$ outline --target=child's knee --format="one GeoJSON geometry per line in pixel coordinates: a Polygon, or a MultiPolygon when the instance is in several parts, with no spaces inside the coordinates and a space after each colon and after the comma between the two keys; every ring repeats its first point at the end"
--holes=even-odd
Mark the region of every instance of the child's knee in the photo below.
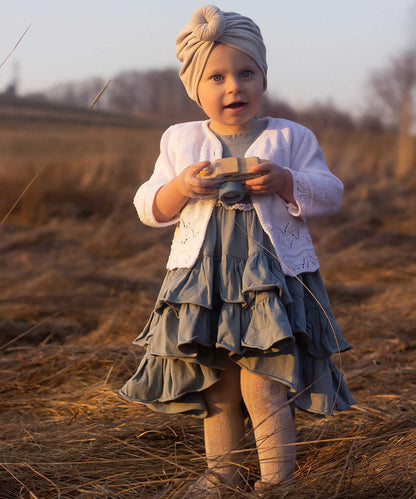
{"type": "Polygon", "coordinates": [[[233,390],[231,389],[225,390],[220,386],[213,385],[210,389],[204,391],[203,395],[207,405],[209,415],[215,414],[221,412],[227,412],[234,411],[241,408],[242,397],[240,390],[233,390]]]}
{"type": "Polygon", "coordinates": [[[269,405],[284,404],[288,399],[288,391],[286,385],[270,378],[246,371],[242,371],[241,380],[241,388],[244,401],[248,408],[257,406],[264,407],[269,405]]]}

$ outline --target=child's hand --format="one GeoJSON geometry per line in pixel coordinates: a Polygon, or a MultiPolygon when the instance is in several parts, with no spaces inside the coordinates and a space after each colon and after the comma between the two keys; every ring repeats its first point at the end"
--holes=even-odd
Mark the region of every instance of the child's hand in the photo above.
{"type": "Polygon", "coordinates": [[[203,161],[189,166],[180,173],[177,178],[177,185],[179,190],[182,195],[188,198],[213,198],[218,196],[218,186],[216,186],[212,180],[202,179],[195,177],[204,167],[211,165],[209,161],[203,161]]]}
{"type": "Polygon", "coordinates": [[[211,180],[196,178],[197,173],[205,167],[210,165],[210,161],[204,161],[192,165],[186,168],[176,177],[159,189],[155,196],[152,209],[155,219],[159,222],[167,222],[173,219],[184,207],[190,198],[202,199],[203,198],[212,198],[218,196],[218,189],[211,180]]]}
{"type": "Polygon", "coordinates": [[[260,176],[249,180],[245,182],[247,192],[255,194],[263,195],[276,193],[286,200],[286,201],[295,203],[293,195],[293,177],[289,171],[267,160],[260,160],[259,164],[253,166],[251,170],[264,173],[260,176]]]}

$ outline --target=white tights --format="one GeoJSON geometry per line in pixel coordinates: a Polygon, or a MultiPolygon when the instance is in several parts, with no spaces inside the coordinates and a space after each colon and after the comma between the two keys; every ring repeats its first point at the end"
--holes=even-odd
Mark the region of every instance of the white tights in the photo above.
{"type": "Polygon", "coordinates": [[[295,428],[291,410],[287,402],[287,387],[281,383],[240,368],[235,364],[229,361],[218,382],[203,392],[208,408],[208,415],[204,420],[205,445],[208,468],[216,472],[229,484],[236,484],[240,479],[239,470],[243,460],[244,432],[244,422],[240,401],[244,400],[253,425],[259,461],[262,482],[275,484],[290,480],[293,474],[295,465],[295,428]]]}

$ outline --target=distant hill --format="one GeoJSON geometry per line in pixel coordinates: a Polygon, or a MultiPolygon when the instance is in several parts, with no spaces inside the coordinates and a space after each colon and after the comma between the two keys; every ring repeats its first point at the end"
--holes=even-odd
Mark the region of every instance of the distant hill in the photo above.
{"type": "MultiPolygon", "coordinates": [[[[116,115],[142,117],[164,123],[173,123],[204,119],[205,114],[187,95],[176,69],[167,68],[143,71],[135,70],[127,70],[113,76],[108,87],[95,106],[94,114],[116,115]]],[[[267,92],[263,100],[263,105],[258,116],[272,116],[290,119],[301,123],[317,132],[327,129],[353,130],[357,128],[375,131],[383,131],[383,124],[377,115],[364,115],[358,118],[351,115],[349,111],[336,108],[332,102],[315,102],[302,109],[296,108],[267,92]]],[[[39,102],[53,102],[52,107],[59,107],[58,116],[53,114],[53,109],[49,107],[48,115],[51,119],[62,120],[65,110],[85,110],[107,82],[101,77],[92,77],[84,80],[63,82],[45,90],[34,98],[23,99],[25,103],[29,104],[31,116],[36,120],[39,102]],[[36,107],[32,105],[33,99],[37,101],[36,107]]]]}
{"type": "Polygon", "coordinates": [[[0,93],[0,123],[37,122],[68,124],[75,124],[79,123],[101,125],[105,126],[140,127],[162,127],[167,124],[151,115],[147,115],[140,113],[129,114],[98,110],[93,109],[89,112],[87,107],[80,106],[48,101],[44,96],[40,95],[25,97],[20,97],[6,93],[0,93]]]}

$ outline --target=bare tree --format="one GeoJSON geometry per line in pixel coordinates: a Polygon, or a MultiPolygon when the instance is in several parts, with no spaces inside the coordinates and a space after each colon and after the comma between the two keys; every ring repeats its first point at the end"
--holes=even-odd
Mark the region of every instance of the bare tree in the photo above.
{"type": "Polygon", "coordinates": [[[129,113],[141,113],[168,120],[198,119],[202,113],[197,107],[187,96],[176,70],[172,69],[159,69],[146,71],[124,71],[112,79],[112,83],[108,93],[108,105],[111,110],[129,113]]]}
{"type": "MultiPolygon", "coordinates": [[[[45,91],[45,94],[50,101],[61,102],[69,105],[83,107],[88,107],[91,102],[98,92],[104,85],[104,80],[99,77],[94,77],[78,82],[70,82],[59,84],[45,91]]],[[[103,104],[99,101],[97,108],[103,104]]]]}
{"type": "Polygon", "coordinates": [[[315,103],[303,110],[298,112],[298,121],[317,132],[324,130],[331,129],[354,130],[356,126],[352,117],[348,112],[340,110],[331,102],[324,103],[315,103]]]}
{"type": "Polygon", "coordinates": [[[414,98],[416,91],[416,49],[410,49],[391,60],[388,66],[373,73],[370,82],[370,86],[384,113],[385,118],[391,122],[398,131],[397,176],[402,177],[409,173],[413,165],[414,154],[413,153],[413,143],[411,135],[411,130],[414,114],[414,98]]]}

